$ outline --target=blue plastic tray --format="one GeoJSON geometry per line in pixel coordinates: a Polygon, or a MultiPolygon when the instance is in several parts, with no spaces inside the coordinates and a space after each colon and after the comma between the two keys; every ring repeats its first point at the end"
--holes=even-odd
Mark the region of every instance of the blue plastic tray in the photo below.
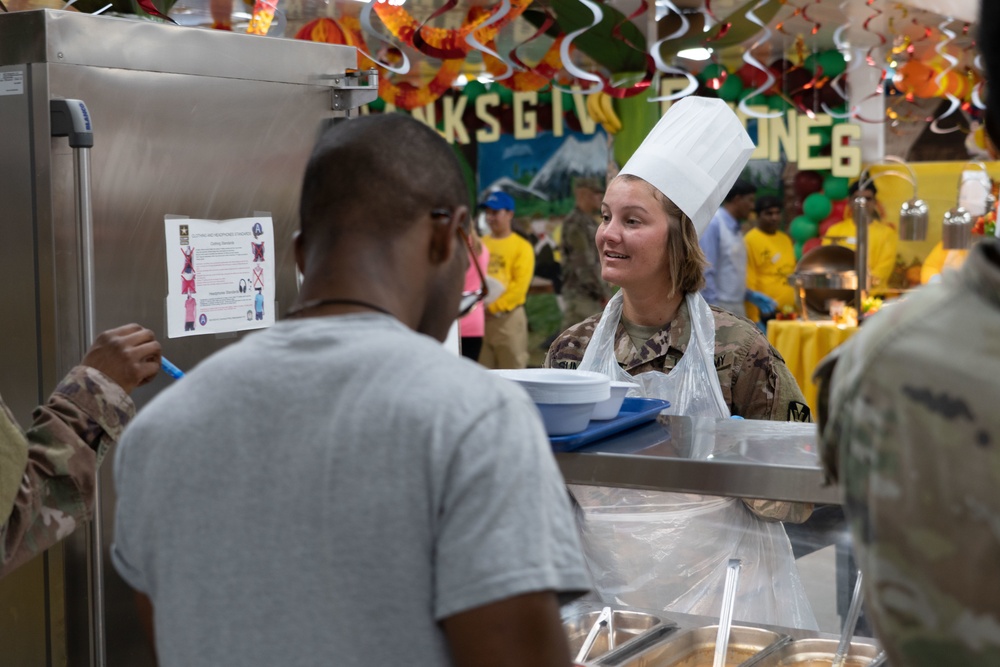
{"type": "Polygon", "coordinates": [[[654,420],[659,413],[671,405],[667,400],[640,398],[625,398],[617,418],[609,420],[592,420],[586,429],[577,433],[561,436],[550,436],[550,440],[553,450],[557,452],[571,451],[593,442],[621,432],[634,426],[654,420]]]}

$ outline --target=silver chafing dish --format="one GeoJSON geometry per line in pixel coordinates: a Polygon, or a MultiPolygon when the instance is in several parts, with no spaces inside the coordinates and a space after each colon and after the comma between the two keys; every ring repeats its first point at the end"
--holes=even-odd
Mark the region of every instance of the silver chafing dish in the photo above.
{"type": "Polygon", "coordinates": [[[796,265],[796,269],[789,281],[798,291],[801,318],[808,319],[808,310],[825,314],[829,313],[829,301],[839,300],[856,307],[854,303],[858,282],[857,272],[855,266],[855,251],[843,246],[835,245],[826,245],[817,247],[804,254],[796,265]]]}

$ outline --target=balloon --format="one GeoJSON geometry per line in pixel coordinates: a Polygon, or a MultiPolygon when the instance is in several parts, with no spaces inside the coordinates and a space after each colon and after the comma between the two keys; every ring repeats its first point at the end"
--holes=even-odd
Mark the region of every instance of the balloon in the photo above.
{"type": "Polygon", "coordinates": [[[473,79],[466,84],[463,90],[463,93],[468,99],[469,104],[471,104],[481,95],[486,93],[487,91],[485,84],[475,79],[473,79]]]}
{"type": "Polygon", "coordinates": [[[814,53],[807,58],[804,65],[811,71],[824,77],[833,78],[844,72],[846,68],[846,64],[843,55],[837,50],[827,50],[814,53]]]}
{"type": "Polygon", "coordinates": [[[813,80],[813,74],[803,67],[797,67],[785,72],[783,80],[779,80],[779,84],[786,93],[793,95],[804,91],[804,87],[813,80]]]}
{"type": "Polygon", "coordinates": [[[823,184],[823,179],[821,175],[815,171],[800,171],[795,175],[793,183],[794,193],[804,200],[810,194],[821,191],[823,184]]]}
{"type": "Polygon", "coordinates": [[[735,72],[743,84],[745,88],[755,89],[763,85],[766,81],[767,76],[765,72],[749,63],[745,63],[735,72]]]}
{"type": "Polygon", "coordinates": [[[765,98],[768,108],[775,111],[785,111],[792,107],[781,95],[775,94],[766,96],[765,98]]]}
{"type": "MultiPolygon", "coordinates": [[[[822,191],[833,201],[842,200],[848,196],[849,188],[849,182],[847,178],[841,177],[828,176],[824,178],[822,191]]],[[[842,206],[844,202],[839,202],[842,206]]]]}
{"type": "Polygon", "coordinates": [[[723,66],[716,63],[710,63],[699,73],[697,78],[703,82],[707,82],[714,79],[719,79],[728,78],[728,72],[723,66]]]}
{"type": "MultiPolygon", "coordinates": [[[[820,138],[819,147],[824,147],[830,145],[832,138],[832,126],[821,126],[814,129],[813,133],[820,138]]],[[[825,183],[825,177],[824,179],[824,185],[825,183]]]]}
{"type": "Polygon", "coordinates": [[[500,97],[501,105],[506,106],[510,106],[513,102],[513,91],[509,88],[505,86],[497,84],[495,84],[491,87],[491,91],[498,92],[500,97]]]}
{"type": "Polygon", "coordinates": [[[799,242],[795,242],[793,245],[796,259],[797,261],[802,258],[803,250],[803,243],[799,242]]]}
{"type": "Polygon", "coordinates": [[[818,224],[806,216],[799,216],[792,220],[789,226],[789,234],[794,241],[802,243],[818,235],[818,224]]]}
{"type": "Polygon", "coordinates": [[[835,217],[837,221],[843,220],[846,216],[847,208],[849,201],[845,198],[833,202],[831,212],[829,217],[835,217]]]}
{"type": "Polygon", "coordinates": [[[384,100],[380,98],[377,98],[367,104],[369,111],[376,112],[383,112],[385,108],[386,104],[384,100]]]}
{"type": "Polygon", "coordinates": [[[828,196],[819,192],[808,195],[804,201],[803,206],[804,215],[814,222],[818,228],[818,224],[831,214],[832,206],[832,202],[828,196]]]}
{"type": "Polygon", "coordinates": [[[828,81],[828,83],[819,88],[819,99],[821,103],[832,109],[833,108],[841,106],[845,103],[845,99],[828,81]]]}
{"type": "Polygon", "coordinates": [[[802,244],[801,249],[803,254],[807,253],[813,249],[822,245],[822,239],[819,237],[815,237],[810,239],[802,244]]]}
{"type": "Polygon", "coordinates": [[[731,76],[727,77],[717,92],[719,97],[725,101],[732,102],[738,100],[744,89],[743,84],[738,76],[731,76]]]}
{"type": "Polygon", "coordinates": [[[820,224],[819,228],[818,233],[820,237],[825,237],[830,227],[842,221],[844,219],[841,217],[836,217],[833,213],[820,224]]]}

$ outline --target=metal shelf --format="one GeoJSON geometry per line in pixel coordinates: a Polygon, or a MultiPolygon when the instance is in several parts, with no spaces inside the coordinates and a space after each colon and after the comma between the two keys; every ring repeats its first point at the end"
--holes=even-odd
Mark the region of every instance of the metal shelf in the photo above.
{"type": "Polygon", "coordinates": [[[837,486],[827,485],[817,454],[817,434],[815,424],[696,418],[661,415],[658,420],[571,452],[556,453],[556,459],[567,483],[642,489],[823,504],[841,504],[837,486]]]}

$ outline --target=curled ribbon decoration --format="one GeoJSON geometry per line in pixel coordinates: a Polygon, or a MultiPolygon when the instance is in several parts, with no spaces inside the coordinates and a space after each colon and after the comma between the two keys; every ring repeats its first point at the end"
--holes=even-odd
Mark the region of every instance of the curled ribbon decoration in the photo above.
{"type": "Polygon", "coordinates": [[[884,45],[887,41],[883,35],[873,32],[869,26],[873,20],[885,12],[874,6],[875,0],[866,0],[866,5],[875,12],[866,19],[863,25],[865,31],[875,35],[879,38],[879,43],[870,47],[865,56],[865,62],[871,67],[878,69],[879,76],[875,91],[870,94],[860,101],[853,111],[853,117],[863,122],[875,124],[887,123],[889,116],[884,113],[880,119],[870,119],[861,115],[860,110],[862,104],[866,101],[880,96],[883,91],[883,84],[885,77],[885,70],[875,60],[873,53],[879,47],[884,45]]]}
{"type": "MultiPolygon", "coordinates": [[[[395,46],[375,30],[371,22],[371,15],[373,6],[376,0],[372,0],[372,2],[368,2],[361,10],[359,19],[364,32],[372,36],[379,42],[395,48],[395,46]]],[[[394,73],[404,75],[410,71],[410,63],[406,54],[400,48],[399,51],[402,57],[402,64],[397,67],[391,64],[380,61],[364,51],[358,46],[358,50],[359,54],[366,57],[382,68],[394,73]]]]}
{"type": "Polygon", "coordinates": [[[646,0],[640,0],[640,4],[634,12],[615,25],[610,34],[633,50],[643,54],[646,67],[644,75],[642,79],[628,86],[617,87],[608,79],[604,80],[603,92],[615,98],[624,99],[641,93],[649,87],[656,69],[654,61],[650,54],[636,47],[621,30],[621,26],[639,16],[646,14],[649,6],[646,0]]]}
{"type": "MultiPolygon", "coordinates": [[[[845,100],[850,100],[847,90],[841,86],[841,82],[845,80],[848,74],[860,67],[860,61],[852,58],[848,67],[830,81],[828,85],[845,100]]],[[[842,36],[850,27],[851,23],[849,17],[846,22],[836,29],[832,37],[835,47],[842,53],[849,52],[850,46],[842,36]]],[[[843,113],[835,112],[823,101],[820,106],[825,113],[837,119],[846,119],[853,115],[854,109],[848,104],[847,110],[843,113]]],[[[847,11],[847,0],[843,0],[839,8],[843,16],[848,17],[847,11]]]]}
{"type": "MultiPolygon", "coordinates": [[[[939,42],[934,50],[943,58],[949,62],[949,66],[940,72],[933,80],[941,87],[947,74],[954,70],[960,60],[949,53],[944,48],[956,38],[956,33],[947,28],[953,19],[949,17],[938,26],[940,32],[948,38],[939,42]]],[[[930,125],[931,131],[938,134],[948,134],[961,128],[957,125],[950,129],[945,130],[940,127],[939,122],[955,113],[962,103],[950,90],[946,90],[946,97],[951,102],[947,111],[933,120],[930,125]]]]}
{"type": "MultiPolygon", "coordinates": [[[[560,56],[566,70],[573,76],[583,81],[588,81],[594,84],[582,92],[586,94],[592,94],[601,91],[604,86],[604,81],[598,75],[585,71],[574,64],[570,56],[570,47],[575,38],[596,26],[600,23],[603,17],[603,12],[599,6],[590,0],[578,0],[592,11],[594,19],[590,25],[571,32],[564,38],[560,46],[560,56]]],[[[553,89],[571,93],[572,91],[553,84],[553,89]]]]}
{"type": "MultiPolygon", "coordinates": [[[[722,38],[727,34],[732,26],[732,23],[727,21],[722,26],[716,35],[708,38],[705,40],[708,44],[722,38]]],[[[705,0],[704,13],[708,19],[710,19],[712,24],[720,24],[719,20],[715,15],[711,8],[711,4],[710,0],[705,0]]],[[[706,26],[711,25],[707,20],[705,23],[706,26]]],[[[668,1],[666,4],[670,4],[668,1]]]]}
{"type": "Polygon", "coordinates": [[[772,72],[752,55],[752,51],[768,40],[773,33],[754,11],[767,4],[767,0],[760,0],[746,14],[746,18],[763,29],[764,34],[749,48],[743,53],[743,60],[747,63],[765,73],[766,79],[763,84],[741,99],[738,106],[739,110],[746,116],[761,119],[777,118],[783,116],[783,111],[776,111],[761,113],[751,110],[747,102],[750,99],[764,93],[770,89],[776,80],[772,72]]]}
{"type": "MultiPolygon", "coordinates": [[[[971,100],[973,105],[980,110],[985,110],[986,106],[983,101],[981,92],[984,85],[984,81],[980,80],[974,87],[971,94],[971,100]]],[[[974,60],[974,65],[978,70],[983,71],[983,66],[981,58],[981,55],[977,55],[974,60]]]]}
{"type": "MultiPolygon", "coordinates": [[[[465,38],[466,43],[473,48],[500,61],[505,67],[504,73],[493,78],[498,81],[508,78],[514,73],[514,69],[508,60],[499,55],[497,52],[479,42],[475,35],[475,32],[470,32],[465,38]]],[[[511,8],[510,0],[502,0],[500,9],[494,13],[485,21],[480,25],[479,29],[484,29],[499,22],[503,21],[510,12],[511,8]]],[[[458,0],[452,0],[454,3],[458,0]]]]}
{"type": "MultiPolygon", "coordinates": [[[[662,58],[660,47],[665,42],[685,34],[688,30],[690,24],[685,15],[669,0],[659,0],[667,9],[674,12],[679,16],[681,23],[678,29],[669,35],[655,42],[650,48],[650,53],[657,69],[662,73],[670,75],[681,75],[687,77],[688,85],[680,91],[669,95],[650,98],[649,102],[673,101],[688,96],[698,88],[698,81],[691,73],[683,69],[667,65],[662,58]]],[[[706,0],[706,10],[711,13],[706,0]]]]}

